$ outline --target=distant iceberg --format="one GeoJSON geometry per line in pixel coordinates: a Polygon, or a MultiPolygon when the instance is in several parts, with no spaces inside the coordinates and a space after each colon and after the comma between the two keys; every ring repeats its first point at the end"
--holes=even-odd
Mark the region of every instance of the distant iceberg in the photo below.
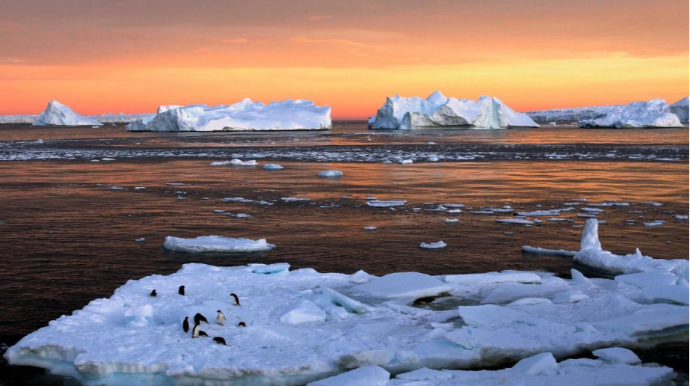
{"type": "Polygon", "coordinates": [[[599,118],[583,120],[579,122],[579,128],[628,128],[679,127],[683,126],[676,114],[670,112],[670,108],[664,99],[653,99],[647,102],[634,102],[624,105],[612,107],[606,114],[599,118]]]}
{"type": "Polygon", "coordinates": [[[98,121],[74,112],[70,107],[62,104],[55,100],[49,102],[45,110],[44,111],[33,124],[33,126],[102,126],[102,123],[98,121]]]}
{"type": "Polygon", "coordinates": [[[437,91],[424,100],[418,97],[405,98],[398,95],[387,99],[383,106],[377,112],[377,116],[369,118],[369,129],[408,129],[428,127],[465,126],[469,128],[488,129],[503,129],[511,127],[540,127],[526,114],[516,112],[504,104],[500,99],[482,95],[477,101],[466,99],[447,98],[441,92],[437,91]]]}
{"type": "Polygon", "coordinates": [[[329,106],[320,107],[308,100],[289,100],[273,102],[267,105],[260,102],[253,102],[248,97],[240,102],[229,106],[221,105],[214,107],[199,104],[186,106],[160,106],[157,115],[128,124],[126,128],[130,131],[253,131],[276,130],[322,130],[331,128],[331,110],[329,106]]]}
{"type": "Polygon", "coordinates": [[[686,97],[673,104],[669,106],[669,111],[677,115],[680,121],[684,123],[689,123],[689,99],[690,98],[686,97]]]}

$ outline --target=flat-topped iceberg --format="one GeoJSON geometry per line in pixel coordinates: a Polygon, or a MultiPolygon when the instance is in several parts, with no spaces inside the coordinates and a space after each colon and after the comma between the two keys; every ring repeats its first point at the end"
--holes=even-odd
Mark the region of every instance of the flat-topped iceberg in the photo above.
{"type": "Polygon", "coordinates": [[[635,102],[624,105],[614,106],[599,118],[583,120],[579,122],[579,128],[652,128],[683,127],[677,115],[669,111],[671,109],[664,99],[653,99],[647,102],[635,102]]]}
{"type": "Polygon", "coordinates": [[[261,102],[254,102],[248,98],[230,106],[222,105],[211,107],[199,104],[186,106],[161,106],[155,116],[137,121],[127,125],[127,130],[132,131],[254,131],[279,130],[323,130],[331,128],[331,110],[329,106],[320,107],[308,100],[289,100],[272,102],[268,105],[261,102]]]}
{"type": "Polygon", "coordinates": [[[55,100],[49,102],[44,112],[40,114],[37,120],[33,124],[33,126],[102,126],[102,123],[94,119],[82,115],[75,112],[69,107],[55,100]]]}
{"type": "Polygon", "coordinates": [[[437,91],[425,99],[417,97],[406,98],[398,95],[388,98],[382,107],[377,111],[377,115],[369,120],[369,129],[408,129],[430,127],[463,127],[479,129],[503,129],[511,127],[540,127],[529,116],[514,111],[497,98],[482,96],[477,101],[445,97],[441,92],[437,91]]]}
{"type": "Polygon", "coordinates": [[[686,97],[669,106],[669,111],[677,115],[680,121],[684,123],[689,123],[689,99],[690,98],[686,97]]]}
{"type": "Polygon", "coordinates": [[[167,250],[191,253],[216,252],[216,253],[239,252],[251,252],[268,251],[276,247],[275,245],[267,243],[266,239],[255,240],[242,238],[231,238],[219,236],[203,236],[191,239],[187,239],[169,236],[167,236],[163,246],[167,250]]]}

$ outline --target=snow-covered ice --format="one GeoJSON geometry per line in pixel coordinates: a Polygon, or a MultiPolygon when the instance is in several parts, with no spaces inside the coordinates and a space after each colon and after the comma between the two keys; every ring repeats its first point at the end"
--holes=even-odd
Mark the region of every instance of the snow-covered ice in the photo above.
{"type": "MultiPolygon", "coordinates": [[[[535,223],[535,222],[531,220],[528,220],[520,218],[499,218],[501,219],[496,219],[495,222],[500,223],[508,224],[512,224],[531,225],[535,223]]],[[[477,213],[475,212],[470,212],[473,213],[477,213]]]]}
{"type": "Polygon", "coordinates": [[[189,239],[167,236],[163,246],[165,249],[182,252],[194,253],[209,252],[247,252],[268,251],[276,247],[275,245],[267,243],[266,239],[253,240],[242,238],[233,238],[218,236],[203,236],[189,239]]]}
{"type": "Polygon", "coordinates": [[[420,248],[425,249],[439,249],[446,248],[447,244],[446,243],[442,241],[437,241],[439,242],[426,243],[422,242],[421,244],[420,242],[420,248]]]}
{"type": "Polygon", "coordinates": [[[213,166],[226,166],[230,165],[237,166],[257,166],[258,164],[259,163],[255,160],[251,160],[243,161],[239,159],[233,159],[229,161],[216,161],[211,163],[210,165],[213,166]]]}
{"type": "Polygon", "coordinates": [[[342,171],[336,170],[325,170],[327,171],[322,171],[317,174],[318,177],[327,178],[339,178],[343,176],[344,175],[342,171]]]}
{"type": "Polygon", "coordinates": [[[263,169],[268,170],[281,170],[285,168],[282,165],[278,164],[265,164],[263,167],[263,169]]]}
{"type": "Polygon", "coordinates": [[[498,99],[487,96],[482,96],[476,101],[465,99],[447,98],[441,92],[437,91],[425,99],[417,97],[406,98],[398,95],[389,97],[373,118],[369,122],[369,129],[408,129],[430,127],[441,127],[445,126],[456,127],[463,126],[468,128],[491,129],[499,129],[511,127],[540,127],[530,118],[525,114],[515,112],[498,99]]]}
{"type": "Polygon", "coordinates": [[[381,200],[371,200],[366,203],[367,206],[372,207],[392,207],[403,206],[405,205],[407,201],[405,200],[391,200],[387,201],[381,200]]]}
{"type": "Polygon", "coordinates": [[[522,246],[522,249],[524,252],[536,254],[557,255],[572,257],[578,252],[576,251],[572,251],[561,249],[550,249],[528,246],[522,246]]]}
{"type": "Polygon", "coordinates": [[[33,126],[102,126],[102,123],[93,119],[74,112],[71,108],[55,100],[49,102],[45,110],[40,114],[38,118],[33,124],[33,126]]]}
{"type": "Polygon", "coordinates": [[[662,99],[653,99],[647,102],[634,102],[629,104],[612,107],[604,116],[598,118],[579,121],[579,127],[584,128],[642,128],[665,127],[683,127],[677,115],[669,111],[669,105],[662,99]]]}
{"type": "Polygon", "coordinates": [[[289,100],[272,102],[267,105],[260,102],[253,102],[248,98],[229,106],[223,105],[212,107],[200,104],[185,106],[170,106],[173,108],[160,108],[155,116],[137,121],[127,125],[127,130],[134,131],[231,131],[254,130],[260,131],[269,130],[322,130],[331,128],[331,110],[329,106],[320,107],[308,100],[289,100]]]}

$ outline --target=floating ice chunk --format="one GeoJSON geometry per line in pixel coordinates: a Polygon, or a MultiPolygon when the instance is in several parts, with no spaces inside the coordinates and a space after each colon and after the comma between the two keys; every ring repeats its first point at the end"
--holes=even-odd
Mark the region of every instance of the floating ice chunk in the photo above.
{"type": "Polygon", "coordinates": [[[414,162],[413,160],[409,159],[404,159],[397,162],[400,164],[413,164],[414,162]]]}
{"type": "Polygon", "coordinates": [[[522,246],[522,249],[524,252],[536,254],[557,255],[571,257],[575,255],[578,251],[572,251],[561,249],[550,249],[528,246],[522,246]]]}
{"type": "Polygon", "coordinates": [[[545,221],[552,222],[565,222],[568,220],[564,218],[549,218],[545,221]]]}
{"type": "Polygon", "coordinates": [[[556,216],[560,215],[560,211],[556,210],[539,210],[541,211],[522,212],[518,212],[518,215],[523,216],[528,216],[532,217],[537,216],[556,216]]]}
{"type": "Polygon", "coordinates": [[[513,369],[517,371],[531,376],[544,374],[549,375],[558,374],[559,366],[552,353],[546,352],[527,358],[523,359],[513,366],[513,369]]]}
{"type": "Polygon", "coordinates": [[[445,219],[445,223],[450,224],[456,224],[460,222],[460,220],[458,219],[445,219]]]}
{"type": "Polygon", "coordinates": [[[535,223],[534,221],[518,218],[504,218],[500,219],[496,219],[495,222],[500,223],[511,224],[515,224],[530,225],[535,223]]]}
{"type": "Polygon", "coordinates": [[[604,361],[608,363],[621,363],[625,364],[634,365],[641,363],[640,359],[635,353],[628,349],[619,347],[613,347],[593,351],[592,354],[604,361]]]}
{"type": "Polygon", "coordinates": [[[447,247],[447,244],[442,241],[437,241],[439,242],[427,243],[422,242],[420,245],[420,248],[425,249],[441,249],[447,247]]]}
{"type": "Polygon", "coordinates": [[[465,205],[463,204],[451,203],[447,203],[442,205],[448,208],[465,208],[465,205]]]}
{"type": "Polygon", "coordinates": [[[338,170],[328,170],[320,172],[316,175],[319,177],[326,178],[339,178],[343,176],[343,172],[342,172],[338,170]]]}
{"type": "Polygon", "coordinates": [[[309,383],[308,386],[384,386],[388,384],[390,377],[390,373],[379,366],[364,366],[345,373],[341,374],[315,382],[309,383]]]}
{"type": "Polygon", "coordinates": [[[243,161],[239,159],[233,159],[229,161],[219,161],[213,162],[209,165],[214,166],[225,166],[229,165],[238,166],[254,166],[258,165],[258,162],[254,160],[243,161]]]}
{"type": "Polygon", "coordinates": [[[62,104],[54,100],[49,102],[45,110],[40,114],[38,118],[33,124],[33,126],[102,126],[102,123],[77,113],[67,106],[62,104]]]}
{"type": "Polygon", "coordinates": [[[268,170],[280,170],[284,169],[284,167],[278,164],[265,164],[263,167],[263,169],[268,170]]]}
{"type": "Polygon", "coordinates": [[[254,201],[250,199],[246,199],[241,197],[228,197],[224,198],[220,201],[227,202],[233,202],[246,203],[250,203],[254,202],[254,201]]]}
{"type": "Polygon", "coordinates": [[[643,222],[643,225],[649,227],[654,227],[663,226],[666,222],[662,220],[653,220],[655,221],[647,222],[643,222]]]}
{"type": "Polygon", "coordinates": [[[510,127],[540,127],[525,114],[515,112],[497,98],[483,96],[476,101],[465,99],[447,98],[437,90],[426,99],[422,99],[418,97],[404,98],[398,95],[388,98],[382,107],[377,111],[377,115],[369,124],[369,129],[408,129],[428,127],[451,126],[451,127],[464,126],[469,128],[492,129],[498,129],[510,127]]]}
{"type": "Polygon", "coordinates": [[[680,221],[687,220],[688,220],[688,215],[675,215],[674,217],[675,219],[680,221]]]}
{"type": "Polygon", "coordinates": [[[135,239],[135,242],[140,243],[145,241],[146,239],[142,237],[142,238],[135,239]]]}
{"type": "Polygon", "coordinates": [[[363,230],[369,231],[373,231],[378,229],[378,227],[374,226],[365,226],[367,227],[363,227],[363,230]]]}
{"type": "Polygon", "coordinates": [[[458,214],[462,213],[462,210],[460,209],[451,209],[446,211],[448,212],[446,213],[451,214],[458,214]]]}
{"type": "Polygon", "coordinates": [[[310,198],[302,197],[282,197],[281,200],[285,202],[306,202],[311,200],[310,198]]]}
{"type": "Polygon", "coordinates": [[[371,200],[366,203],[367,206],[374,207],[390,207],[403,206],[405,205],[407,201],[405,200],[390,200],[386,201],[380,200],[371,200]]]}
{"type": "Polygon", "coordinates": [[[437,279],[431,276],[425,274],[414,272],[403,272],[390,274],[372,280],[367,283],[356,286],[354,289],[360,292],[379,298],[417,298],[435,296],[441,293],[449,291],[451,287],[437,279]]]}
{"type": "Polygon", "coordinates": [[[583,120],[579,122],[579,128],[594,128],[598,127],[613,128],[639,128],[662,127],[683,127],[677,115],[670,112],[668,104],[662,99],[653,99],[647,102],[634,102],[626,105],[614,106],[602,117],[593,119],[583,120]]]}
{"type": "Polygon", "coordinates": [[[229,106],[222,105],[214,107],[202,105],[193,105],[159,110],[155,116],[142,119],[126,126],[127,130],[132,131],[207,131],[270,130],[314,130],[331,129],[331,110],[329,106],[319,107],[312,102],[305,100],[289,100],[273,102],[267,105],[260,102],[253,102],[247,98],[240,102],[229,106]]]}
{"type": "Polygon", "coordinates": [[[295,305],[291,306],[289,311],[288,311],[279,318],[282,323],[293,325],[298,325],[306,323],[317,323],[324,322],[327,317],[326,313],[313,302],[307,300],[303,300],[295,305]]]}
{"type": "Polygon", "coordinates": [[[645,205],[657,207],[663,206],[663,203],[659,202],[650,201],[646,201],[645,204],[645,205]]]}
{"type": "Polygon", "coordinates": [[[580,209],[583,211],[592,214],[599,214],[603,212],[603,210],[599,208],[593,207],[584,207],[580,209]]]}
{"type": "Polygon", "coordinates": [[[163,245],[165,249],[182,252],[194,253],[209,252],[247,252],[268,251],[276,247],[274,245],[267,243],[266,239],[255,240],[240,238],[231,238],[219,236],[203,236],[191,239],[187,239],[168,236],[163,245]]]}
{"type": "Polygon", "coordinates": [[[448,283],[459,284],[469,286],[473,286],[497,283],[505,283],[509,282],[531,284],[537,284],[543,282],[540,276],[534,273],[529,272],[507,271],[501,272],[493,272],[473,274],[446,275],[443,280],[448,283]]]}

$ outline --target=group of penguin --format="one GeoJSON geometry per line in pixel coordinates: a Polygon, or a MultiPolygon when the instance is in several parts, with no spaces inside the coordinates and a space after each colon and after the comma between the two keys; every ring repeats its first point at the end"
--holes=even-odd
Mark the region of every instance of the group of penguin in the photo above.
{"type": "MultiPolygon", "coordinates": [[[[201,336],[209,337],[206,332],[200,330],[201,321],[208,324],[208,320],[202,314],[198,313],[194,317],[194,326],[192,329],[192,338],[197,338],[201,336]]],[[[226,319],[220,309],[217,313],[216,323],[220,326],[224,326],[226,319]]],[[[190,328],[188,317],[186,317],[182,323],[182,328],[185,333],[189,332],[189,326],[190,328]]],[[[240,302],[239,297],[234,293],[229,294],[233,299],[236,306],[240,306],[240,302]]],[[[213,341],[222,345],[226,345],[225,339],[221,337],[214,337],[213,341]]],[[[185,286],[181,285],[178,290],[178,294],[184,296],[185,294],[185,286]]],[[[150,297],[156,297],[158,292],[154,289],[150,293],[150,297]]],[[[238,325],[238,327],[246,327],[246,323],[241,321],[238,325]]]]}

